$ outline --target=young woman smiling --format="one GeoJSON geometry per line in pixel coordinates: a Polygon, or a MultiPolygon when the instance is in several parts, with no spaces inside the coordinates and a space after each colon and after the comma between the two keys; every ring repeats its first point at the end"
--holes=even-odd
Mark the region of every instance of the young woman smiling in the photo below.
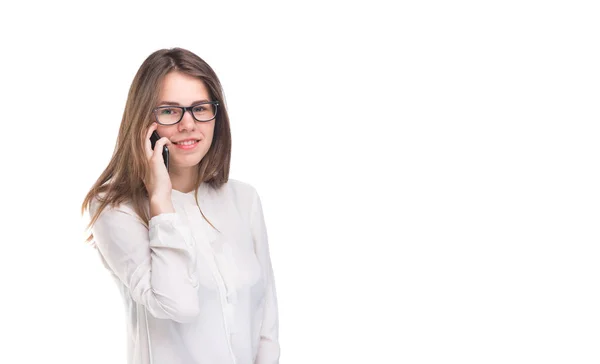
{"type": "Polygon", "coordinates": [[[247,364],[279,363],[278,318],[277,301],[265,224],[260,197],[250,184],[228,178],[231,149],[230,125],[220,82],[211,67],[198,56],[187,50],[175,48],[156,51],[143,62],[130,88],[113,156],[106,168],[84,199],[81,212],[89,211],[91,236],[104,265],[112,274],[124,299],[128,338],[128,364],[224,363],[247,364]],[[169,169],[166,168],[162,153],[163,146],[168,147],[169,169]],[[160,137],[153,150],[150,138],[155,130],[160,137]]]}

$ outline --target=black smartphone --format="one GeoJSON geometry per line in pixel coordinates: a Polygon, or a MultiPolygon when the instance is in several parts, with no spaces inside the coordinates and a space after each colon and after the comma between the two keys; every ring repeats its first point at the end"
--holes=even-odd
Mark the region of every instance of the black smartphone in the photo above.
{"type": "MultiPolygon", "coordinates": [[[[163,148],[162,154],[165,165],[168,171],[169,167],[169,151],[166,145],[163,148]]],[[[154,150],[156,142],[161,138],[155,129],[152,134],[150,138],[151,142],[151,148],[154,150]]]]}

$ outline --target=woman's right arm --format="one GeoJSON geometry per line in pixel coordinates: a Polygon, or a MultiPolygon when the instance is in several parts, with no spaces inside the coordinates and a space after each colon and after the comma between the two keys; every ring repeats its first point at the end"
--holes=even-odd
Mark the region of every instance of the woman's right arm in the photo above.
{"type": "Polygon", "coordinates": [[[198,282],[195,269],[196,265],[196,256],[193,239],[189,227],[184,224],[177,213],[163,213],[151,218],[148,229],[136,216],[135,212],[127,206],[116,208],[107,208],[102,212],[92,228],[95,244],[109,267],[126,287],[134,301],[145,306],[149,313],[156,318],[173,320],[179,322],[189,322],[199,314],[200,304],[198,294],[198,282]]]}
{"type": "Polygon", "coordinates": [[[171,200],[172,184],[162,156],[163,145],[170,143],[168,139],[164,137],[157,140],[154,151],[151,146],[150,137],[153,131],[157,129],[157,124],[153,123],[146,132],[144,143],[148,164],[144,181],[149,197],[150,219],[148,229],[138,218],[134,211],[126,206],[104,209],[92,228],[96,244],[107,264],[126,287],[134,301],[145,306],[150,314],[156,318],[169,319],[179,322],[190,321],[199,314],[200,304],[198,294],[198,282],[196,272],[196,256],[193,238],[189,227],[184,224],[174,209],[171,200]]]}

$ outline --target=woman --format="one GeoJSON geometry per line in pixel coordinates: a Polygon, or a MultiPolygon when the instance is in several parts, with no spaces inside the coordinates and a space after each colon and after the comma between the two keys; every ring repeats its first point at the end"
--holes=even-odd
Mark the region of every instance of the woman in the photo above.
{"type": "Polygon", "coordinates": [[[106,268],[110,270],[122,293],[126,307],[128,338],[128,363],[178,364],[205,363],[279,363],[277,302],[265,225],[259,195],[251,185],[228,179],[231,149],[229,120],[220,83],[212,68],[196,55],[184,49],[175,48],[155,51],[142,64],[131,85],[113,156],[107,167],[84,199],[82,211],[89,210],[91,236],[106,268]],[[153,150],[150,138],[155,130],[160,137],[153,150]],[[163,155],[163,146],[168,148],[168,170],[163,155]]]}

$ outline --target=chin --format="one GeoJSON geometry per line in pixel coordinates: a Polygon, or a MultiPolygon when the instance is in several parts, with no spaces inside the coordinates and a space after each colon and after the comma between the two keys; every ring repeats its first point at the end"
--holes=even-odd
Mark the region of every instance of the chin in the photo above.
{"type": "Polygon", "coordinates": [[[179,158],[176,160],[172,161],[173,165],[179,168],[190,168],[196,166],[200,163],[204,156],[205,155],[196,155],[198,156],[188,155],[190,156],[186,156],[183,158],[179,158]]]}

